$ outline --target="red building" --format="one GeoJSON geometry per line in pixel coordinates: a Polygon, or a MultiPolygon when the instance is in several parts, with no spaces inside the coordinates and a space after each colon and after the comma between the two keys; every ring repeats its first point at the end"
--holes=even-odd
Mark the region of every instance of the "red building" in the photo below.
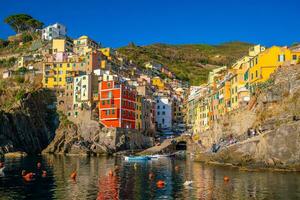
{"type": "Polygon", "coordinates": [[[110,81],[101,81],[99,85],[99,119],[100,123],[106,127],[118,127],[135,129],[135,107],[136,91],[132,88],[128,86],[124,83],[121,84],[117,81],[112,80],[110,81]]]}

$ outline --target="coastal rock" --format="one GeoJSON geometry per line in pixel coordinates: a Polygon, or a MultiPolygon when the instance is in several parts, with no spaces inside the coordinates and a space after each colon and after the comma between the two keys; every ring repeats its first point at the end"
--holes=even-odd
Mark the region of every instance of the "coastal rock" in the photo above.
{"type": "Polygon", "coordinates": [[[118,128],[101,128],[95,129],[87,134],[86,132],[82,132],[82,129],[78,128],[78,125],[74,124],[69,124],[67,128],[62,126],[58,128],[54,139],[49,145],[42,153],[65,154],[69,154],[88,155],[93,154],[97,155],[104,154],[112,154],[119,151],[130,150],[142,149],[150,147],[153,145],[153,139],[149,137],[143,135],[139,132],[135,130],[126,129],[118,128]]]}
{"type": "Polygon", "coordinates": [[[33,154],[40,153],[51,142],[54,137],[56,129],[58,125],[58,116],[54,105],[55,99],[55,94],[54,96],[50,90],[41,89],[34,92],[26,94],[24,98],[20,100],[19,104],[20,105],[7,112],[0,110],[0,154],[19,151],[25,152],[29,154],[33,154]]]}

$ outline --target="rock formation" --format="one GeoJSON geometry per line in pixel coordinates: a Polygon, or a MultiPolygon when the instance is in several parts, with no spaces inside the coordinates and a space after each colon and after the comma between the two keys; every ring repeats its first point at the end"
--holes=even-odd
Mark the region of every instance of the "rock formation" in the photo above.
{"type": "Polygon", "coordinates": [[[40,152],[51,142],[54,137],[56,128],[58,127],[58,116],[56,112],[56,108],[54,104],[55,100],[55,96],[48,90],[41,89],[34,92],[26,94],[23,99],[21,99],[18,106],[14,108],[7,112],[0,110],[0,154],[11,152],[21,151],[30,154],[35,154],[40,152]]]}

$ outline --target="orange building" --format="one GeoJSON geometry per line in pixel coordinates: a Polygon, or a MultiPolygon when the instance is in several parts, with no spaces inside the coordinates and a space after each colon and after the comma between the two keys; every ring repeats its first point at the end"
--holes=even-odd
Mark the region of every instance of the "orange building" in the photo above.
{"type": "Polygon", "coordinates": [[[100,123],[106,127],[119,127],[126,128],[135,129],[135,117],[136,115],[135,110],[136,104],[135,100],[137,95],[135,90],[123,83],[122,84],[118,81],[112,80],[102,81],[99,85],[99,119],[100,123]]]}

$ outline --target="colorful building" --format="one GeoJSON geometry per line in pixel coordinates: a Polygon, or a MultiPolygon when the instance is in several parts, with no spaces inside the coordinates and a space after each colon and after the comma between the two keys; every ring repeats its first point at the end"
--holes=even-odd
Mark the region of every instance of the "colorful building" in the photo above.
{"type": "Polygon", "coordinates": [[[282,66],[288,62],[292,61],[292,55],[290,50],[286,47],[284,47],[274,46],[268,49],[254,57],[250,60],[250,64],[249,75],[250,75],[249,82],[251,86],[254,86],[255,84],[262,83],[268,80],[271,74],[275,72],[276,71],[278,67],[282,66]]]}
{"type": "Polygon", "coordinates": [[[160,130],[167,129],[171,129],[172,127],[172,100],[167,96],[158,94],[155,98],[156,102],[156,117],[157,129],[160,130]]]}
{"type": "Polygon", "coordinates": [[[89,75],[83,75],[75,77],[74,78],[74,83],[73,90],[74,88],[73,95],[73,108],[76,109],[83,109],[84,106],[87,109],[91,108],[91,107],[93,100],[93,95],[94,91],[92,90],[97,90],[97,84],[98,82],[97,77],[91,74],[87,74],[89,75]]]}
{"type": "Polygon", "coordinates": [[[84,63],[80,63],[60,62],[47,62],[43,63],[43,78],[42,82],[44,87],[47,88],[58,88],[65,87],[66,85],[66,79],[69,77],[73,77],[80,74],[84,73],[85,71],[84,63]],[[79,69],[82,68],[82,71],[79,69]]]}
{"type": "Polygon", "coordinates": [[[111,57],[115,55],[115,50],[111,48],[100,48],[99,50],[103,55],[107,57],[108,60],[111,60],[113,58],[111,57]]]}
{"type": "Polygon", "coordinates": [[[135,103],[136,107],[135,111],[136,115],[135,121],[136,129],[139,130],[144,130],[144,127],[142,125],[142,113],[143,97],[140,95],[136,95],[136,105],[135,103]]]}
{"type": "Polygon", "coordinates": [[[57,38],[52,40],[52,51],[53,53],[60,52],[73,52],[73,41],[69,38],[57,38]]]}
{"type": "Polygon", "coordinates": [[[163,81],[160,77],[156,77],[152,78],[152,85],[155,86],[160,90],[164,90],[165,86],[164,82],[163,81]]]}
{"type": "Polygon", "coordinates": [[[104,80],[100,82],[99,87],[99,121],[103,126],[108,127],[118,127],[134,129],[136,128],[135,122],[136,114],[135,109],[136,91],[124,83],[122,83],[114,78],[109,78],[108,80],[104,80]]]}
{"type": "Polygon", "coordinates": [[[87,36],[82,36],[75,40],[74,41],[74,47],[73,51],[78,55],[84,55],[89,52],[93,50],[96,50],[100,48],[100,44],[99,44],[95,41],[91,39],[87,36]]]}
{"type": "Polygon", "coordinates": [[[49,40],[49,41],[55,38],[62,38],[66,36],[67,30],[65,26],[61,24],[57,23],[56,23],[52,25],[50,25],[48,26],[43,29],[42,30],[42,39],[45,40],[49,40]]]}

